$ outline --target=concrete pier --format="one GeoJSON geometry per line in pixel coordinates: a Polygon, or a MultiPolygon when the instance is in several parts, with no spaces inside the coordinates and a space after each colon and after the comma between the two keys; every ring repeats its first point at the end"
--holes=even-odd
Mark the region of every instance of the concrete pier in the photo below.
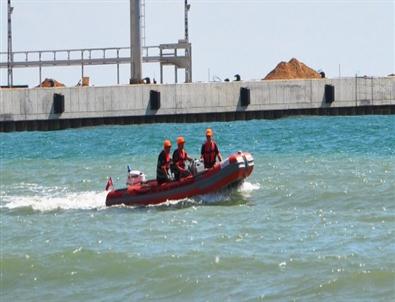
{"type": "Polygon", "coordinates": [[[395,114],[395,77],[371,78],[358,78],[295,80],[194,83],[163,85],[151,84],[99,87],[40,88],[24,89],[0,89],[0,131],[53,130],[111,124],[135,124],[142,123],[223,121],[274,118],[295,115],[345,115],[368,114],[395,114]]]}

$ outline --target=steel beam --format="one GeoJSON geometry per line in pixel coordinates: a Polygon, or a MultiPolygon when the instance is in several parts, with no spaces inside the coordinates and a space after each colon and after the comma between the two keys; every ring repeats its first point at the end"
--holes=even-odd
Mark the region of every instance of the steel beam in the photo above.
{"type": "Polygon", "coordinates": [[[130,53],[131,63],[131,70],[130,83],[139,83],[142,78],[142,67],[141,44],[141,36],[140,13],[140,0],[130,0],[130,47],[131,55],[130,53]]]}

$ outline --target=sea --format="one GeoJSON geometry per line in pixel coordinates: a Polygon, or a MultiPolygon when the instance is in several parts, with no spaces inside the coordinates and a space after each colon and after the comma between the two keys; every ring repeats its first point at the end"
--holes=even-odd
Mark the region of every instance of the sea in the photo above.
{"type": "Polygon", "coordinates": [[[395,301],[395,115],[372,116],[305,116],[280,119],[224,122],[101,126],[57,131],[0,133],[1,169],[0,236],[0,301],[355,301],[395,301]],[[248,151],[253,155],[255,164],[253,174],[237,189],[181,200],[170,200],[157,206],[137,207],[105,207],[107,178],[112,177],[116,189],[125,186],[128,164],[132,169],[143,171],[148,178],[155,178],[157,158],[165,139],[171,139],[174,147],[177,136],[185,136],[185,148],[191,157],[198,158],[207,126],[213,129],[214,137],[224,158],[236,151],[248,151]]]}

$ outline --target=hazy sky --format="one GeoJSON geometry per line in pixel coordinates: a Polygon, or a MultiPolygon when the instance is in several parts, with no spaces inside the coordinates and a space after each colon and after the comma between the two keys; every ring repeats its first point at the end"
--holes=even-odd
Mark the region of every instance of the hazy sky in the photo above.
{"type": "MultiPolygon", "coordinates": [[[[328,77],[339,77],[339,67],[342,76],[367,75],[384,76],[395,72],[395,0],[303,0],[278,0],[190,0],[189,33],[193,49],[193,81],[206,81],[215,77],[232,79],[237,72],[244,79],[261,79],[281,61],[287,61],[295,57],[314,69],[325,71],[328,77]]],[[[129,0],[13,0],[13,51],[34,50],[129,46],[129,0]]],[[[175,42],[184,36],[184,0],[146,0],[146,45],[156,45],[175,42]]],[[[48,67],[43,69],[42,77],[54,78],[70,86],[77,83],[81,75],[81,67],[48,67]]],[[[116,65],[85,67],[85,75],[90,76],[92,85],[107,85],[116,83],[116,65]]],[[[38,69],[14,69],[14,84],[38,85],[38,69]]],[[[1,0],[1,51],[7,51],[7,0],[1,0]]],[[[143,64],[143,75],[159,79],[159,64],[143,64]]],[[[130,75],[130,65],[121,65],[121,83],[127,83],[130,75]]],[[[167,67],[164,82],[173,83],[173,68],[167,67]]],[[[6,69],[1,71],[1,84],[7,84],[6,69]]]]}

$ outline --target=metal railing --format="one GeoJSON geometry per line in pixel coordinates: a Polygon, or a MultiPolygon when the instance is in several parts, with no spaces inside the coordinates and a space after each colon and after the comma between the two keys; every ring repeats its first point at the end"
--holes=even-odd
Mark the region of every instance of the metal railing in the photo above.
{"type": "MultiPolygon", "coordinates": [[[[10,63],[7,58],[8,52],[0,52],[0,68],[7,68],[10,66],[13,68],[26,68],[39,67],[39,81],[42,82],[42,68],[50,66],[81,66],[81,76],[84,77],[84,66],[91,65],[102,65],[113,64],[117,65],[117,82],[119,85],[119,64],[126,64],[131,62],[130,53],[130,47],[110,47],[106,48],[63,49],[54,50],[12,51],[10,63]]],[[[157,62],[164,65],[173,65],[177,68],[186,68],[186,73],[190,74],[191,70],[191,58],[190,54],[191,44],[180,41],[179,43],[169,44],[164,44],[157,46],[146,46],[142,47],[142,60],[146,63],[153,63],[157,62]],[[184,52],[179,52],[180,48],[184,52]]],[[[163,76],[161,71],[161,84],[163,81],[163,76]]],[[[191,76],[185,80],[191,82],[191,76]]]]}

